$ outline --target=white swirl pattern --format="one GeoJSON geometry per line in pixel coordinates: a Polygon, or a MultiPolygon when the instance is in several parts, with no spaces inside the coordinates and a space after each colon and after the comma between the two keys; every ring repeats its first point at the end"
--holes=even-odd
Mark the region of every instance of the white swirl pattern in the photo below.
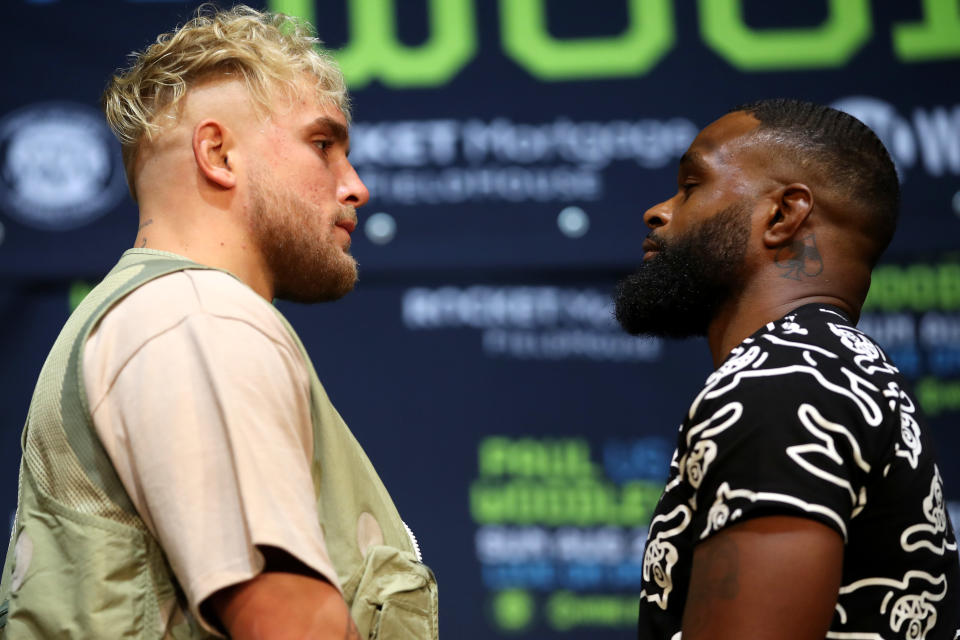
{"type": "MultiPolygon", "coordinates": [[[[930,468],[914,400],[896,381],[877,377],[900,375],[881,349],[864,333],[839,321],[840,315],[830,309],[819,309],[816,325],[805,325],[802,314],[791,314],[744,341],[706,381],[705,386],[692,403],[680,432],[681,443],[671,462],[671,477],[651,525],[643,562],[644,589],[641,598],[666,612],[672,592],[686,587],[676,570],[697,539],[702,540],[739,520],[756,505],[803,513],[833,524],[847,541],[852,521],[867,509],[875,483],[874,464],[882,463],[882,478],[901,460],[900,469],[930,468]],[[789,395],[777,399],[775,393],[791,386],[806,389],[803,402],[771,412],[777,421],[796,421],[783,436],[781,453],[793,466],[784,477],[800,474],[816,480],[799,494],[750,487],[751,470],[718,463],[729,445],[751,437],[753,429],[781,429],[780,423],[739,427],[751,403],[789,403],[789,395]],[[886,454],[872,459],[868,453],[878,454],[857,439],[883,429],[893,437],[886,454]],[[741,468],[733,483],[714,469],[741,468]],[[781,379],[772,385],[756,385],[764,379],[781,379]],[[832,492],[832,502],[823,502],[822,492],[832,492]],[[697,531],[686,532],[696,519],[697,531]],[[820,326],[818,336],[807,327],[820,326]],[[845,506],[839,496],[845,494],[849,501],[845,506]],[[707,486],[713,495],[700,495],[707,486]]],[[[888,575],[858,579],[841,587],[836,609],[841,629],[831,629],[826,637],[835,640],[932,640],[937,624],[948,589],[947,575],[910,569],[897,578],[888,575]],[[886,628],[849,629],[861,618],[847,619],[851,606],[861,613],[870,606],[886,628]]],[[[957,543],[949,539],[950,529],[939,468],[935,468],[927,496],[922,501],[922,520],[892,530],[904,554],[956,555],[957,543]]]]}

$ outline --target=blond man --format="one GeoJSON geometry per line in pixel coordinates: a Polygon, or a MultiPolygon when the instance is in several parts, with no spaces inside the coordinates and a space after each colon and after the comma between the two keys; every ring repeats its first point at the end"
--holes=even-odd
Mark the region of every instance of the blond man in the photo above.
{"type": "Polygon", "coordinates": [[[0,638],[204,638],[437,637],[436,584],[377,474],[327,397],[297,336],[271,303],[275,297],[313,303],[340,298],[354,287],[358,269],[349,249],[358,209],[369,194],[348,160],[349,105],[341,73],[302,22],[240,6],[224,13],[210,9],[134,56],[132,66],[113,77],[103,97],[107,119],[121,142],[129,186],[141,214],[135,245],[69,318],[41,373],[25,427],[18,510],[0,587],[0,638]]]}

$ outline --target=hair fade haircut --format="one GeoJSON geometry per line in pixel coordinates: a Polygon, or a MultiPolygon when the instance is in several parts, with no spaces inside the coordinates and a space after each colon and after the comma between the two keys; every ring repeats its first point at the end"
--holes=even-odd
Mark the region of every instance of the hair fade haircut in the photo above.
{"type": "Polygon", "coordinates": [[[109,125],[121,144],[128,185],[136,202],[134,163],[143,141],[151,141],[164,127],[162,118],[176,123],[178,105],[191,88],[212,79],[234,77],[243,81],[256,109],[269,115],[273,101],[277,96],[290,97],[297,91],[297,84],[306,73],[316,78],[317,97],[321,102],[336,105],[350,121],[349,100],[342,73],[330,54],[323,50],[312,26],[302,20],[282,14],[258,11],[242,4],[224,11],[209,3],[200,6],[193,18],[172,32],[161,34],[154,43],[142,51],[130,53],[130,66],[112,76],[102,96],[102,105],[109,125]]]}
{"type": "Polygon", "coordinates": [[[846,113],[827,106],[800,100],[780,98],[756,101],[737,106],[730,112],[743,111],[760,121],[757,133],[771,133],[776,141],[797,157],[798,165],[819,168],[818,174],[839,192],[848,194],[851,203],[866,214],[861,221],[870,228],[865,233],[875,241],[873,265],[889,244],[896,228],[900,205],[900,188],[895,166],[886,148],[876,134],[860,120],[846,113]]]}

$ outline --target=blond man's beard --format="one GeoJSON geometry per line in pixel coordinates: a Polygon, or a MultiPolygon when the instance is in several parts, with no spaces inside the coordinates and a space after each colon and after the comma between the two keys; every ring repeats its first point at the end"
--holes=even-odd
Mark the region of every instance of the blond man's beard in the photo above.
{"type": "Polygon", "coordinates": [[[353,207],[342,207],[334,221],[326,220],[318,209],[287,190],[280,188],[270,189],[266,181],[257,179],[252,182],[250,217],[252,236],[258,244],[268,267],[272,273],[276,298],[307,303],[335,300],[341,298],[353,289],[359,275],[356,261],[349,253],[349,246],[344,250],[335,236],[335,222],[343,220],[357,220],[353,207]]]}

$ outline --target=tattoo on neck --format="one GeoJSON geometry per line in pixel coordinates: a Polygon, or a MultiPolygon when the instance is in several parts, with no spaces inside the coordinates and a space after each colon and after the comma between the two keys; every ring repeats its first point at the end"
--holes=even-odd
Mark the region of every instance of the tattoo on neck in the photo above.
{"type": "Polygon", "coordinates": [[[147,238],[145,237],[144,236],[140,245],[140,248],[144,248],[145,247],[147,242],[147,238]]]}
{"type": "Polygon", "coordinates": [[[148,219],[145,221],[138,227],[138,231],[143,229],[153,223],[153,219],[151,218],[152,219],[148,219]]]}
{"type": "Polygon", "coordinates": [[[776,265],[785,271],[781,277],[796,280],[801,280],[801,276],[816,277],[822,273],[824,266],[823,260],[816,243],[815,233],[810,233],[801,238],[795,238],[791,244],[778,250],[774,259],[776,265]]]}

